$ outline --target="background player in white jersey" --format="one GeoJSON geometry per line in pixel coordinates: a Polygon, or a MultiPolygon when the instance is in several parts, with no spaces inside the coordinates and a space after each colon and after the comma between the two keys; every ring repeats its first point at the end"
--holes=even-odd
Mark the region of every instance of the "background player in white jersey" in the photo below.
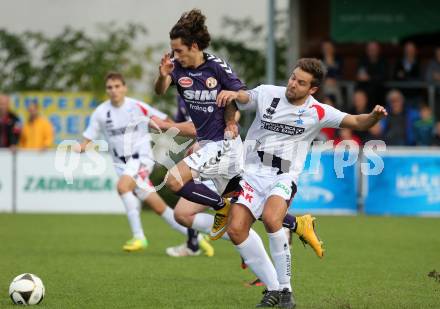
{"type": "MultiPolygon", "coordinates": [[[[183,234],[187,235],[187,228],[182,226],[175,221],[173,211],[161,198],[155,191],[154,187],[149,178],[154,166],[148,123],[148,119],[153,116],[163,120],[167,120],[167,115],[143,102],[126,96],[127,89],[124,77],[118,73],[109,73],[105,79],[106,92],[109,99],[98,106],[91,116],[89,125],[83,134],[84,140],[81,145],[81,151],[85,151],[87,146],[102,135],[108,144],[118,177],[117,189],[125,207],[128,219],[133,236],[122,248],[126,251],[135,251],[145,249],[148,243],[143,230],[140,217],[139,199],[145,202],[172,227],[183,234]]],[[[200,238],[202,248],[210,245],[200,238]]]]}
{"type": "Polygon", "coordinates": [[[248,265],[267,286],[264,297],[256,307],[272,307],[293,308],[295,304],[292,293],[291,282],[291,257],[286,235],[282,229],[282,223],[291,200],[296,192],[298,177],[302,171],[308,150],[312,141],[323,127],[346,128],[357,130],[367,130],[388,114],[382,106],[376,106],[370,114],[350,115],[342,112],[328,105],[322,104],[312,97],[324,79],[326,70],[322,62],[316,59],[305,58],[299,60],[290,78],[286,87],[263,85],[249,91],[224,91],[219,94],[218,100],[222,105],[236,101],[240,109],[250,105],[256,106],[256,115],[247,135],[245,145],[245,169],[237,196],[233,203],[227,233],[248,265]],[[272,263],[263,246],[255,246],[256,242],[252,239],[253,235],[248,232],[253,223],[261,214],[269,238],[272,263]],[[246,145],[252,143],[252,148],[246,145]]]}

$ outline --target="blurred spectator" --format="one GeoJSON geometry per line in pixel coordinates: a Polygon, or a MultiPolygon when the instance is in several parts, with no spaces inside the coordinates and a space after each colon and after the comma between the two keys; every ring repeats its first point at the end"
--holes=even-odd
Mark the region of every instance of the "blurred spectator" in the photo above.
{"type": "Polygon", "coordinates": [[[359,63],[357,73],[357,79],[359,83],[359,86],[367,92],[369,98],[376,104],[381,104],[383,101],[384,93],[383,82],[387,79],[388,65],[386,60],[381,55],[380,47],[378,43],[373,41],[368,43],[366,47],[366,54],[359,63]]]}
{"type": "Polygon", "coordinates": [[[321,58],[327,69],[328,70],[324,84],[323,90],[325,94],[334,96],[335,107],[341,109],[343,104],[342,94],[337,82],[342,76],[342,67],[343,63],[341,58],[336,55],[335,46],[331,41],[324,41],[321,46],[321,58]]]}
{"type": "Polygon", "coordinates": [[[335,146],[344,140],[351,140],[360,145],[362,144],[361,140],[351,129],[345,128],[341,128],[343,129],[339,129],[337,133],[337,137],[334,142],[334,144],[335,146]]]}
{"type": "Polygon", "coordinates": [[[405,106],[405,98],[399,90],[394,89],[389,92],[387,96],[388,106],[387,105],[389,116],[382,120],[383,133],[384,139],[387,145],[397,145],[401,146],[406,145],[415,145],[415,140],[413,128],[414,122],[419,118],[418,112],[409,106],[405,106]]]}
{"type": "Polygon", "coordinates": [[[367,93],[362,89],[356,89],[353,94],[352,103],[350,107],[349,112],[352,114],[358,114],[369,113],[373,106],[369,106],[368,97],[367,93]]]}
{"type": "Polygon", "coordinates": [[[379,122],[368,130],[368,139],[369,141],[374,140],[383,140],[382,130],[381,123],[379,122]]]}
{"type": "Polygon", "coordinates": [[[50,122],[45,118],[39,114],[38,105],[38,101],[34,101],[29,104],[28,108],[29,116],[28,121],[24,124],[20,140],[19,146],[22,148],[27,149],[44,150],[49,148],[53,145],[54,137],[53,128],[50,122]]]}
{"type": "Polygon", "coordinates": [[[420,109],[420,119],[414,122],[414,132],[416,145],[427,146],[432,144],[433,137],[434,121],[431,108],[427,105],[422,105],[420,109]]]}
{"type": "Polygon", "coordinates": [[[440,47],[437,47],[435,51],[435,55],[434,59],[431,60],[427,68],[426,74],[426,78],[425,76],[427,82],[433,82],[440,83],[440,47]]]}
{"type": "MultiPolygon", "coordinates": [[[[364,90],[360,89],[358,89],[354,92],[352,100],[352,105],[349,111],[350,114],[367,114],[369,113],[371,109],[368,105],[368,98],[367,94],[364,90]]],[[[354,131],[353,133],[360,138],[360,139],[363,145],[369,138],[369,136],[368,131],[354,131]]]]}
{"type": "Polygon", "coordinates": [[[11,150],[15,150],[18,143],[21,129],[21,124],[19,118],[14,113],[10,111],[10,101],[8,96],[0,93],[0,147],[7,147],[11,149],[11,150]]]}
{"type": "Polygon", "coordinates": [[[436,146],[440,146],[440,121],[435,124],[433,132],[433,138],[432,145],[436,146]]]}
{"type": "Polygon", "coordinates": [[[366,47],[366,53],[359,63],[358,67],[357,76],[358,81],[365,82],[379,82],[385,80],[387,77],[387,71],[388,65],[386,60],[381,55],[380,46],[377,42],[373,41],[368,43],[366,47]]]}
{"type": "Polygon", "coordinates": [[[393,80],[406,81],[420,80],[421,76],[420,70],[420,66],[419,62],[417,58],[417,48],[413,42],[409,41],[404,45],[403,58],[398,61],[394,69],[393,76],[393,80]]]}
{"type": "Polygon", "coordinates": [[[332,41],[327,40],[322,43],[321,48],[321,59],[326,66],[328,71],[327,72],[327,79],[338,80],[342,78],[343,62],[342,58],[336,55],[335,47],[332,41]]]}
{"type": "MultiPolygon", "coordinates": [[[[393,75],[393,79],[399,81],[416,81],[421,79],[421,75],[420,66],[417,56],[417,49],[414,43],[409,40],[404,46],[403,54],[403,58],[398,61],[394,69],[393,75]]],[[[406,104],[410,104],[414,107],[417,107],[422,98],[422,93],[421,89],[409,89],[405,88],[401,90],[406,99],[406,104]]]]}

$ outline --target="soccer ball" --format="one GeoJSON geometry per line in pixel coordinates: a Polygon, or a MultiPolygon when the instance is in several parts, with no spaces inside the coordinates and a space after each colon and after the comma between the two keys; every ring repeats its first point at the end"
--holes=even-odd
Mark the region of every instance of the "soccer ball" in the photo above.
{"type": "Polygon", "coordinates": [[[33,274],[28,273],[24,273],[14,278],[10,285],[9,290],[9,294],[12,300],[15,304],[24,305],[32,305],[39,304],[43,300],[45,292],[45,288],[40,278],[33,274]]]}

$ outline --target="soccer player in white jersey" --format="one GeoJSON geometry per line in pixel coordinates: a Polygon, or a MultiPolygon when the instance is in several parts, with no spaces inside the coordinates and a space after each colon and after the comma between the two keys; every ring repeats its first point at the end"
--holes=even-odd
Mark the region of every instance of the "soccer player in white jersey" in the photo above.
{"type": "MultiPolygon", "coordinates": [[[[125,207],[133,238],[127,241],[123,247],[125,251],[138,251],[146,248],[148,243],[143,230],[140,215],[139,199],[145,202],[172,227],[186,236],[188,229],[175,221],[173,211],[161,198],[155,191],[149,178],[154,166],[148,123],[149,118],[154,117],[167,121],[167,115],[141,101],[126,96],[127,88],[124,78],[121,73],[108,73],[105,79],[106,92],[109,99],[98,106],[91,116],[89,125],[83,134],[84,140],[81,145],[81,152],[86,150],[87,145],[103,136],[109,146],[109,150],[112,156],[118,178],[117,189],[125,207]]],[[[204,239],[200,238],[200,244],[202,248],[211,246],[204,239]]]]}
{"type": "Polygon", "coordinates": [[[291,282],[291,257],[286,235],[282,229],[282,223],[291,200],[295,194],[298,177],[303,168],[308,148],[323,127],[348,128],[355,130],[367,130],[388,114],[382,106],[376,106],[370,114],[350,115],[317,101],[313,96],[324,79],[326,70],[322,62],[316,59],[306,58],[298,61],[288,82],[286,87],[263,85],[249,91],[222,91],[218,97],[219,104],[224,105],[236,101],[239,108],[256,106],[256,115],[247,135],[245,145],[245,164],[243,178],[236,198],[233,202],[227,233],[246,263],[267,286],[264,297],[256,307],[270,307],[293,308],[295,304],[292,293],[291,282]],[[262,244],[252,240],[253,234],[248,233],[254,221],[261,216],[269,237],[270,249],[273,265],[262,244]],[[251,148],[246,146],[252,144],[251,148]]]}

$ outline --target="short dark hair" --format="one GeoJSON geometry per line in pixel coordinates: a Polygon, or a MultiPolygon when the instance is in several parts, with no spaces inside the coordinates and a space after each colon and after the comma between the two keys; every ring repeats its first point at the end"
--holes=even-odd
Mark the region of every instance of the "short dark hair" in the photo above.
{"type": "Polygon", "coordinates": [[[297,62],[294,69],[299,68],[304,71],[312,75],[313,77],[311,84],[312,87],[320,87],[320,86],[324,80],[327,73],[327,70],[325,66],[321,60],[314,58],[302,58],[297,61],[297,62]]]}
{"type": "Polygon", "coordinates": [[[206,49],[210,44],[211,38],[206,25],[205,26],[206,17],[197,8],[192,10],[184,13],[173,27],[169,34],[171,40],[180,38],[182,40],[183,44],[189,47],[194,43],[196,43],[199,49],[202,50],[206,49]]]}
{"type": "Polygon", "coordinates": [[[108,80],[120,80],[123,84],[124,85],[126,84],[124,76],[120,73],[116,72],[108,72],[104,80],[106,84],[108,80]]]}

